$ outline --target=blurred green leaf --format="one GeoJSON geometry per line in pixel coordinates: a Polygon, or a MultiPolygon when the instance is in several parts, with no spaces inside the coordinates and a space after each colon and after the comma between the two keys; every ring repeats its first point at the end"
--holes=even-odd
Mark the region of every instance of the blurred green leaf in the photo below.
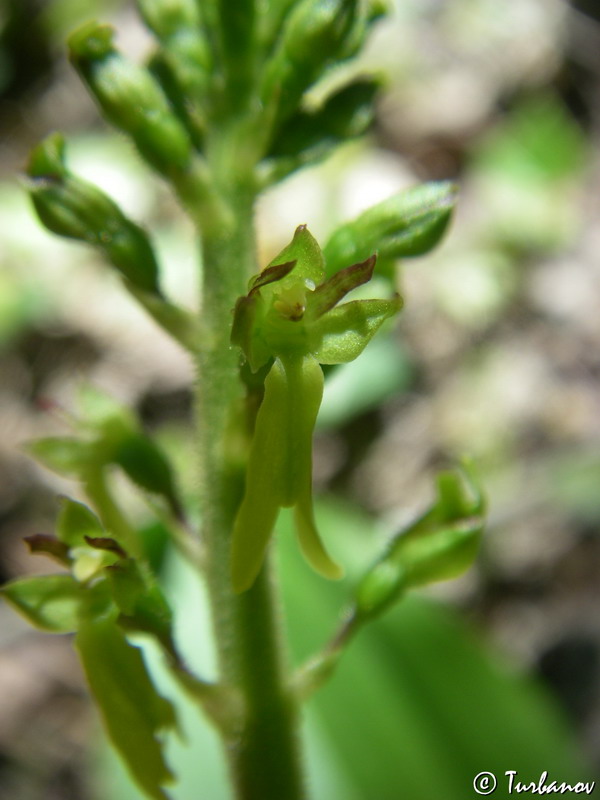
{"type": "Polygon", "coordinates": [[[75,640],[91,691],[98,705],[110,739],[126,763],[132,775],[148,796],[160,800],[167,800],[167,795],[162,787],[173,780],[173,776],[164,759],[162,744],[158,737],[160,730],[175,727],[174,710],[170,702],[158,694],[147,670],[140,649],[130,644],[111,618],[99,619],[83,619],[75,640]]]}
{"type": "Polygon", "coordinates": [[[567,109],[558,98],[550,94],[538,94],[518,104],[510,113],[504,122],[495,127],[483,141],[476,154],[476,163],[505,176],[509,175],[516,180],[537,180],[556,181],[570,176],[581,169],[584,163],[586,150],[583,132],[567,109]]]}
{"type": "MultiPolygon", "coordinates": [[[[586,772],[573,738],[551,699],[535,682],[506,665],[467,629],[452,610],[417,597],[410,597],[358,635],[332,680],[310,700],[309,713],[320,734],[328,757],[340,766],[351,788],[350,799],[407,797],[411,800],[430,800],[434,797],[463,800],[472,792],[473,778],[483,770],[495,771],[500,779],[509,768],[535,780],[549,767],[560,780],[582,780],[586,772]],[[364,756],[367,741],[369,758],[364,756]]],[[[325,641],[336,626],[347,585],[328,583],[311,574],[295,556],[288,533],[289,521],[280,517],[279,552],[283,568],[282,583],[295,657],[303,659],[325,641]]],[[[317,518],[322,532],[345,564],[369,557],[376,543],[372,527],[363,519],[361,532],[355,508],[326,504],[317,509],[317,518]]],[[[348,788],[342,784],[337,791],[330,785],[327,793],[315,792],[315,800],[348,800],[348,788]]]]}
{"type": "Polygon", "coordinates": [[[45,466],[56,472],[70,476],[79,476],[82,470],[86,468],[93,456],[89,446],[74,437],[48,437],[28,443],[27,448],[30,453],[45,466]]]}
{"type": "Polygon", "coordinates": [[[83,503],[71,499],[64,496],[61,500],[61,508],[57,522],[57,531],[59,539],[70,546],[78,546],[84,544],[86,536],[92,537],[105,536],[105,531],[98,517],[83,503]]]}
{"type": "Polygon", "coordinates": [[[83,590],[80,584],[69,575],[61,574],[18,579],[0,587],[0,593],[34,626],[45,631],[57,633],[69,633],[77,630],[83,590]]]}
{"type": "Polygon", "coordinates": [[[180,503],[176,491],[173,473],[168,459],[156,443],[146,435],[136,432],[132,432],[123,436],[116,442],[111,457],[112,462],[119,465],[131,480],[141,488],[149,492],[158,494],[163,496],[177,517],[180,512],[180,503]]]}
{"type": "Polygon", "coordinates": [[[323,400],[317,421],[317,430],[340,426],[352,418],[377,406],[400,390],[408,386],[411,376],[411,369],[406,356],[399,345],[389,335],[381,334],[373,339],[360,358],[353,362],[339,366],[327,372],[323,400]]]}
{"type": "Polygon", "coordinates": [[[517,104],[497,126],[481,141],[474,154],[474,178],[478,182],[480,200],[487,210],[488,237],[514,252],[536,252],[563,249],[579,235],[581,222],[573,194],[582,178],[587,151],[584,135],[574,118],[560,100],[552,94],[539,94],[517,104]]]}

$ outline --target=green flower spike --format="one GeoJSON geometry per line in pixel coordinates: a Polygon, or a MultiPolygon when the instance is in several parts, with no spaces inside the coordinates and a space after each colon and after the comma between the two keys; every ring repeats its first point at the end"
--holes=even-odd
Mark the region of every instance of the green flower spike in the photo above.
{"type": "Polygon", "coordinates": [[[324,254],[304,224],[297,228],[292,242],[258,275],[251,279],[248,293],[236,303],[231,342],[240,346],[253,372],[269,367],[264,386],[264,397],[258,411],[247,467],[245,493],[235,521],[232,542],[232,580],[235,591],[241,592],[251,587],[262,565],[280,507],[293,507],[296,528],[302,552],[316,571],[331,579],[341,578],[342,570],[331,559],[324,548],[316,527],[312,504],[312,436],[323,393],[323,374],[319,364],[336,364],[351,361],[358,356],[385,320],[402,308],[400,296],[382,300],[356,300],[337,305],[344,295],[372,278],[376,256],[341,270],[325,281],[324,254]]]}

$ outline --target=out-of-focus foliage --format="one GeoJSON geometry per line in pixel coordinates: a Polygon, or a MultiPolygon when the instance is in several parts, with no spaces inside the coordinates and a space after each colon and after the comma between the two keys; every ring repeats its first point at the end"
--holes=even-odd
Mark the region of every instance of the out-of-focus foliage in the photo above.
{"type": "MultiPolygon", "coordinates": [[[[598,275],[597,170],[592,143],[598,138],[598,23],[594,16],[557,0],[431,3],[399,2],[395,20],[380,25],[365,64],[388,76],[370,143],[354,145],[316,169],[301,172],[264,200],[259,209],[262,263],[267,263],[299,222],[306,222],[324,242],[338,225],[421,179],[459,181],[462,190],[456,223],[438,254],[423,264],[403,263],[399,270],[406,305],[399,335],[381,338],[355,363],[331,368],[327,374],[314,473],[319,485],[337,498],[318,513],[334,555],[349,566],[349,581],[359,578],[356,563],[376,556],[387,538],[427,505],[431,472],[469,448],[477,457],[492,516],[480,568],[452,589],[441,585],[434,596],[455,606],[480,633],[469,632],[454,611],[421,598],[400,606],[353,643],[333,682],[312,700],[307,722],[315,798],[326,800],[396,796],[465,798],[479,771],[515,769],[533,779],[550,767],[560,779],[584,779],[574,748],[598,764],[598,675],[600,652],[596,630],[600,560],[600,435],[598,407],[598,275]],[[368,760],[360,755],[364,739],[377,743],[368,760]],[[566,731],[565,715],[576,731],[578,746],[566,731]]],[[[83,378],[137,407],[189,482],[181,491],[194,492],[194,456],[186,439],[191,371],[179,353],[143,318],[83,248],[64,246],[37,228],[20,187],[10,180],[0,185],[0,306],[2,467],[7,478],[0,490],[3,571],[8,578],[26,570],[20,536],[47,529],[55,511],[51,495],[74,488],[7,452],[32,437],[69,435],[60,407],[73,408],[75,390],[83,378]],[[41,415],[34,402],[49,395],[59,408],[41,415]]],[[[10,175],[23,165],[27,147],[64,120],[76,130],[71,152],[73,171],[99,184],[156,234],[170,292],[185,302],[193,293],[193,244],[174,207],[121,139],[97,134],[94,109],[69,79],[61,42],[79,22],[106,12],[95,0],[52,0],[25,25],[22,4],[13,0],[0,24],[3,97],[1,174],[10,175]],[[24,86],[20,45],[35,31],[45,65],[24,86]]],[[[64,800],[64,796],[136,798],[135,788],[100,769],[99,790],[82,777],[87,742],[78,676],[62,650],[42,651],[44,641],[26,634],[0,610],[0,700],[1,799],[64,800]]],[[[323,585],[289,554],[291,534],[284,519],[279,535],[295,659],[306,658],[333,632],[335,611],[348,589],[323,585]]],[[[224,771],[214,738],[192,708],[181,722],[191,739],[204,741],[204,758],[174,742],[172,766],[185,776],[177,800],[205,795],[220,800],[224,771]]],[[[184,611],[203,600],[171,555],[163,562],[181,640],[207,647],[207,623],[184,611]]],[[[152,538],[157,565],[163,556],[164,537],[122,479],[120,497],[152,538]]],[[[123,50],[138,52],[145,47],[123,4],[114,3],[123,50]]],[[[177,692],[165,676],[159,688],[169,697],[177,692]]],[[[206,652],[189,654],[205,666],[206,652]]]]}

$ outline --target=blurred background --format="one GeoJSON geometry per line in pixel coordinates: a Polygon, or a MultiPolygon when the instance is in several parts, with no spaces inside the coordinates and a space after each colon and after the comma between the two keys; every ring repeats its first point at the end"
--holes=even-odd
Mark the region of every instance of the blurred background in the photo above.
{"type": "MultiPolygon", "coordinates": [[[[348,567],[349,580],[338,586],[325,585],[301,564],[283,518],[279,545],[293,657],[304,659],[330,635],[350,584],[390,534],[431,500],[434,473],[466,454],[474,458],[489,500],[490,519],[478,564],[463,579],[420,593],[354,642],[334,681],[311,702],[306,723],[311,784],[316,800],[423,800],[473,797],[472,779],[481,770],[515,770],[536,781],[545,768],[558,780],[584,780],[600,768],[600,158],[600,8],[594,0],[397,0],[393,15],[379,24],[357,68],[386,76],[374,128],[367,140],[346,145],[331,161],[294,176],[264,198],[258,210],[260,264],[266,264],[303,222],[322,240],[341,222],[399,190],[425,180],[458,179],[461,201],[446,240],[432,255],[398,265],[398,281],[407,304],[397,325],[380,336],[357,362],[330,372],[316,442],[315,478],[322,500],[318,515],[325,539],[348,567]]],[[[143,423],[165,446],[181,470],[183,491],[194,498],[194,456],[190,444],[192,367],[186,358],[124,294],[116,277],[85,247],[49,236],[35,220],[20,179],[30,148],[53,129],[65,131],[72,169],[101,186],[155,235],[170,297],[193,308],[196,291],[196,251],[192,231],[164,186],[148,172],[125,140],[107,128],[65,57],[65,37],[79,24],[94,17],[116,24],[121,49],[142,59],[150,44],[130,1],[109,0],[0,0],[0,579],[49,570],[49,563],[28,555],[23,536],[52,531],[60,493],[80,497],[78,486],[41,468],[23,450],[35,436],[68,433],[70,416],[83,413],[82,387],[91,386],[138,410],[143,423]]],[[[3,603],[0,607],[0,800],[127,800],[141,797],[107,754],[68,638],[34,632],[3,603]]],[[[211,670],[212,657],[201,590],[167,547],[152,514],[125,483],[120,489],[132,517],[161,543],[166,589],[180,613],[180,631],[191,661],[211,670]]],[[[213,735],[190,709],[183,726],[198,749],[174,742],[171,757],[183,777],[175,800],[228,798],[223,767],[213,735]]]]}

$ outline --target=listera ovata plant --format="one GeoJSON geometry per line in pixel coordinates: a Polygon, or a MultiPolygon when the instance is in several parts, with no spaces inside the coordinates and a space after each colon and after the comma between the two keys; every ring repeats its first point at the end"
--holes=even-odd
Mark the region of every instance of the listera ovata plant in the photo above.
{"type": "Polygon", "coordinates": [[[383,8],[367,0],[278,0],[265,6],[249,0],[228,4],[220,0],[138,0],[139,9],[156,42],[146,66],[132,63],[118,51],[111,27],[91,22],[70,37],[70,58],[108,121],[131,139],[143,161],[167,181],[197,229],[202,255],[200,310],[195,313],[170,301],[162,288],[160,264],[148,233],[124,214],[115,201],[68,169],[62,136],[53,133],[33,150],[28,167],[29,190],[40,221],[53,233],[88,243],[121,278],[125,289],[194,359],[198,371],[195,440],[200,468],[200,498],[183,497],[168,453],[143,428],[135,413],[87,386],[70,433],[33,442],[31,452],[47,466],[77,479],[89,504],[63,497],[54,535],[29,536],[30,550],[60,562],[62,572],[10,581],[1,592],[32,624],[45,631],[72,634],[92,693],[109,736],[138,785],[150,797],[164,799],[174,778],[163,747],[178,718],[173,703],[158,692],[141,648],[130,641],[132,634],[150,636],[163,652],[167,666],[190,701],[199,705],[221,734],[235,797],[286,800],[305,797],[298,731],[300,705],[330,674],[352,636],[412,588],[457,575],[472,563],[483,527],[484,502],[468,467],[440,474],[435,501],[421,517],[391,538],[386,550],[350,592],[341,627],[310,662],[292,671],[286,660],[270,546],[280,508],[292,507],[300,546],[309,563],[327,579],[341,578],[343,570],[321,541],[312,501],[312,436],[323,392],[323,365],[337,365],[357,358],[380,327],[402,307],[394,285],[394,261],[427,253],[442,238],[455,202],[455,186],[446,182],[430,183],[393,196],[336,229],[322,249],[302,223],[288,246],[261,272],[256,266],[253,209],[258,194],[297,170],[317,162],[369,127],[378,79],[354,76],[315,105],[309,92],[333,67],[356,56],[383,8]],[[120,471],[144,493],[154,514],[207,586],[220,676],[213,683],[193,673],[180,653],[171,608],[143,533],[122,506],[112,476],[120,471]],[[384,300],[351,294],[375,273],[390,287],[384,300]]]}

